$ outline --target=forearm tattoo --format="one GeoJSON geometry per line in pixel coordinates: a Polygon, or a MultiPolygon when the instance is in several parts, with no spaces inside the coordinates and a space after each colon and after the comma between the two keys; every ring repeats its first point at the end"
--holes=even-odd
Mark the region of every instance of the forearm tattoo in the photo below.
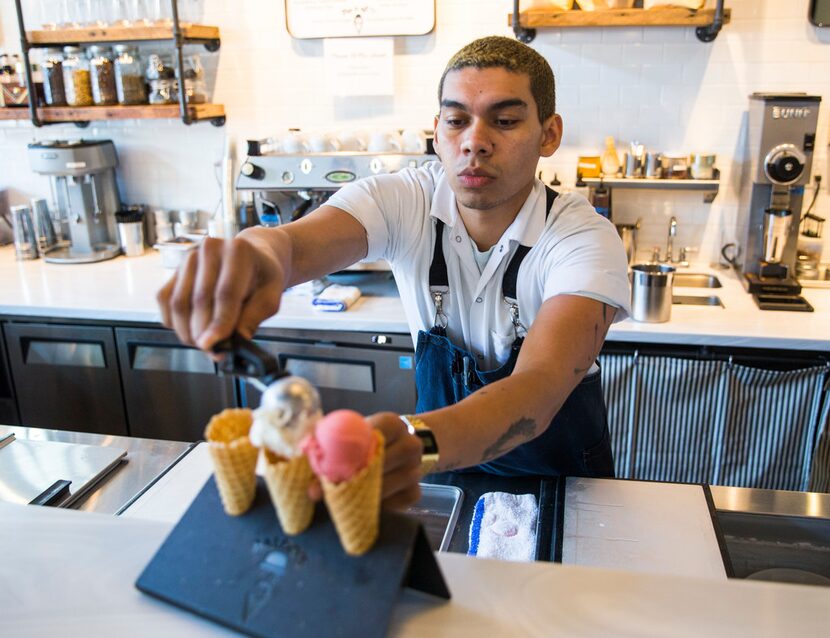
{"type": "Polygon", "coordinates": [[[511,425],[495,442],[484,451],[482,458],[482,462],[501,456],[516,445],[511,443],[520,438],[519,444],[531,439],[536,436],[536,422],[530,418],[522,417],[511,425]]]}
{"type": "MultiPolygon", "coordinates": [[[[595,354],[591,362],[587,367],[575,367],[573,371],[575,375],[579,376],[585,374],[593,364],[593,360],[598,354],[602,345],[599,335],[600,324],[596,323],[594,325],[593,349],[595,354]]],[[[609,305],[602,303],[602,326],[605,331],[609,326],[609,319],[608,315],[609,305]]]]}

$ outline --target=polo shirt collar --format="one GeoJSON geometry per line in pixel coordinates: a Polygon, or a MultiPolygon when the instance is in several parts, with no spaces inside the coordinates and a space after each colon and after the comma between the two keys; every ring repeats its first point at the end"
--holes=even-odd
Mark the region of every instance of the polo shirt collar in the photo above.
{"type": "MultiPolygon", "coordinates": [[[[514,242],[527,246],[532,246],[537,242],[545,227],[544,205],[538,206],[540,197],[545,201],[545,189],[543,184],[540,180],[536,179],[532,190],[512,223],[505,231],[499,243],[514,242]],[[534,214],[539,208],[543,209],[538,214],[534,214]]],[[[450,187],[445,175],[443,174],[436,187],[430,212],[430,216],[440,220],[449,228],[453,229],[458,225],[463,226],[463,221],[458,211],[455,196],[450,187]]]]}

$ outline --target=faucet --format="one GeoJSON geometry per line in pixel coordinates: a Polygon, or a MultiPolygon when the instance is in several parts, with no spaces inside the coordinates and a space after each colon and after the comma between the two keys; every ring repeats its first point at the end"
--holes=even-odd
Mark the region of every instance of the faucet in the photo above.
{"type": "Polygon", "coordinates": [[[687,255],[687,247],[680,248],[678,257],[675,261],[674,254],[674,242],[677,232],[677,219],[673,215],[670,220],[668,232],[665,257],[661,258],[659,246],[655,246],[652,253],[652,262],[657,263],[677,264],[684,267],[688,266],[687,255]]]}
{"type": "Polygon", "coordinates": [[[677,220],[673,215],[670,220],[668,235],[667,240],[665,261],[669,263],[674,263],[674,254],[673,245],[677,230],[677,220]]]}

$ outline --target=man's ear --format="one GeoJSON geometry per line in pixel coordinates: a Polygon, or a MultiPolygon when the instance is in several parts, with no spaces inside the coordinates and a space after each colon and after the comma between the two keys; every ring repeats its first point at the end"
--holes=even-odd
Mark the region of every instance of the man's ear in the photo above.
{"type": "Polygon", "coordinates": [[[563,124],[561,116],[557,114],[554,114],[545,120],[542,126],[543,131],[542,142],[540,152],[540,157],[550,157],[560,147],[563,130],[563,124]]]}
{"type": "Polygon", "coordinates": [[[440,154],[438,150],[438,146],[440,142],[439,139],[438,127],[439,119],[437,115],[434,117],[433,140],[433,148],[436,155],[440,159],[440,154]]]}

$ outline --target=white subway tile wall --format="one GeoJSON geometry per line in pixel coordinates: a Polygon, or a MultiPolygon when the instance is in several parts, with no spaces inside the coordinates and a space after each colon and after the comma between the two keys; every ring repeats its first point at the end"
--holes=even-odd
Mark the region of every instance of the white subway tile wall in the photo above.
{"type": "MultiPolygon", "coordinates": [[[[639,255],[645,258],[656,244],[664,249],[670,216],[678,218],[677,246],[691,246],[693,257],[706,264],[716,259],[720,245],[733,237],[738,205],[739,166],[736,161],[742,118],[748,106],[747,96],[754,91],[802,91],[823,96],[813,171],[824,178],[815,212],[830,218],[828,155],[830,111],[830,29],[816,29],[807,20],[809,0],[772,1],[726,0],[733,18],[711,45],[698,42],[692,28],[640,28],[540,29],[532,45],[550,61],[557,77],[558,109],[565,121],[564,141],[555,156],[539,165],[547,181],[558,175],[563,188],[573,188],[577,156],[601,153],[605,136],[613,135],[621,152],[630,140],[638,140],[650,150],[673,153],[716,152],[722,187],[714,203],[704,204],[701,192],[614,191],[614,217],[623,223],[642,218],[639,255]]],[[[187,127],[175,120],[94,123],[85,130],[68,124],[35,129],[29,123],[0,122],[0,189],[8,189],[11,202],[48,194],[48,181],[30,172],[24,146],[33,139],[77,137],[110,138],[115,142],[121,163],[119,177],[123,200],[170,208],[216,209],[220,196],[215,170],[227,135],[242,151],[245,139],[274,135],[290,127],[320,130],[385,127],[431,127],[436,109],[436,85],[447,59],[462,45],[479,36],[494,34],[513,35],[506,23],[511,1],[445,0],[436,3],[437,26],[430,35],[395,38],[395,96],[387,98],[333,98],[325,85],[322,41],[293,39],[285,29],[284,2],[277,0],[202,0],[198,8],[204,23],[220,26],[223,46],[215,58],[204,53],[213,100],[225,104],[228,120],[224,129],[202,124],[187,127]]],[[[19,46],[13,0],[0,0],[0,50],[15,51],[19,46]]],[[[830,227],[825,238],[825,259],[830,259],[830,227]]],[[[39,2],[24,0],[24,5],[35,10],[39,2]]]]}

